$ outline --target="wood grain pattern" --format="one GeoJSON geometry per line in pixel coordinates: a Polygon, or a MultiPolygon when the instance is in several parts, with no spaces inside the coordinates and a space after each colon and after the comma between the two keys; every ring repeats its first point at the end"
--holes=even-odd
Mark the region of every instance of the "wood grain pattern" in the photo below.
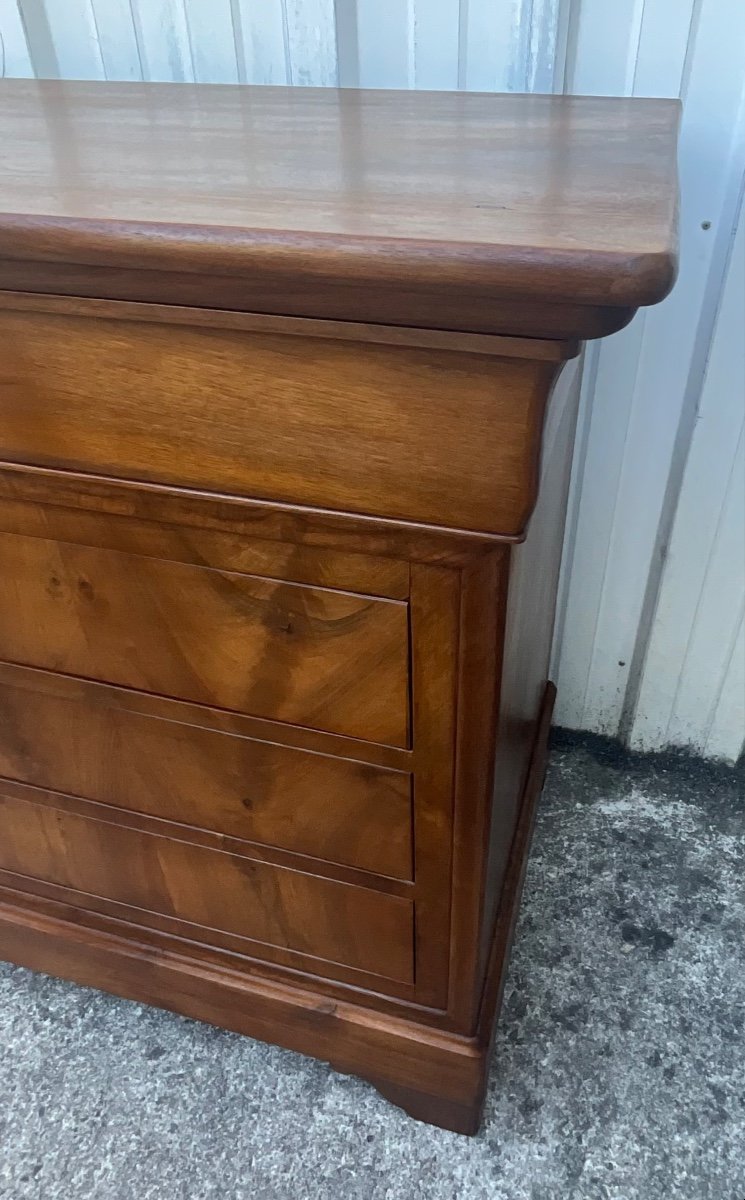
{"type": "Polygon", "coordinates": [[[137,321],[0,311],[0,335],[5,347],[0,386],[3,420],[0,430],[0,459],[219,491],[509,535],[521,533],[535,499],[542,413],[557,364],[401,347],[392,348],[215,329],[181,329],[137,321]]]}
{"type": "Polygon", "coordinates": [[[412,568],[411,594],[413,767],[414,771],[414,842],[416,851],[417,915],[416,930],[418,979],[430,981],[426,1001],[440,1008],[447,1008],[448,958],[451,900],[450,887],[445,885],[451,874],[452,840],[452,781],[455,752],[455,707],[458,640],[459,581],[458,572],[434,565],[417,565],[412,568]]]}
{"type": "Polygon", "coordinates": [[[144,321],[150,324],[271,334],[385,346],[440,350],[559,363],[578,354],[579,347],[576,341],[490,335],[334,320],[290,317],[278,315],[166,305],[13,292],[0,290],[0,310],[144,321]]]}
{"type": "Polygon", "coordinates": [[[265,843],[321,859],[405,879],[412,878],[411,778],[405,773],[127,711],[105,702],[100,690],[83,684],[83,697],[61,696],[35,672],[23,672],[15,685],[6,677],[0,690],[0,775],[40,787],[64,792],[168,820],[215,831],[243,841],[265,843]]]}
{"type": "Polygon", "coordinates": [[[413,907],[410,901],[267,864],[231,853],[222,853],[179,840],[176,836],[159,836],[64,811],[47,804],[33,803],[6,794],[0,785],[0,818],[4,835],[0,847],[0,869],[40,879],[93,896],[107,897],[139,911],[132,917],[146,923],[148,912],[161,913],[201,929],[201,936],[208,940],[210,930],[222,931],[258,943],[268,943],[405,982],[413,980],[413,907]]]}
{"type": "Polygon", "coordinates": [[[510,95],[79,83],[2,80],[0,135],[5,152],[0,184],[0,285],[13,290],[44,291],[476,331],[545,333],[550,324],[564,336],[597,335],[626,322],[636,305],[657,302],[671,286],[675,263],[674,161],[678,110],[677,102],[510,95]]]}
{"type": "Polygon", "coordinates": [[[500,686],[500,710],[496,736],[492,795],[487,809],[491,813],[480,942],[480,975],[486,968],[501,890],[509,863],[510,849],[531,764],[536,756],[536,729],[546,694],[559,573],[578,404],[578,389],[556,390],[546,425],[540,499],[532,517],[526,542],[510,549],[510,574],[503,629],[504,658],[500,686]]]}
{"type": "Polygon", "coordinates": [[[9,584],[0,591],[0,656],[6,660],[62,672],[395,745],[408,743],[408,623],[405,603],[319,589],[72,544],[0,534],[0,572],[9,584]]]}
{"type": "Polygon", "coordinates": [[[0,81],[0,407],[0,956],[311,1053],[365,1077],[413,1116],[468,1133],[477,1129],[545,754],[554,688],[546,678],[575,411],[551,387],[581,338],[616,330],[669,289],[675,272],[675,138],[679,106],[664,101],[127,86],[0,81]]]}
{"type": "MultiPolygon", "coordinates": [[[[215,830],[149,815],[133,808],[120,808],[53,789],[42,788],[5,777],[1,786],[5,794],[32,803],[46,803],[70,813],[158,836],[171,837],[201,847],[235,855],[293,871],[315,874],[329,880],[413,900],[418,889],[412,881],[375,873],[356,867],[304,854],[272,844],[238,838],[215,830]]],[[[90,908],[91,904],[82,892],[82,909],[90,908]]],[[[226,940],[224,934],[219,944],[224,949],[226,940]]],[[[101,911],[101,903],[92,906],[101,911]]],[[[239,945],[236,951],[240,954],[243,948],[239,945]]],[[[38,882],[33,891],[39,892],[38,882]]],[[[44,894],[49,894],[49,884],[44,894]]]]}
{"type": "Polygon", "coordinates": [[[534,815],[545,763],[545,746],[553,697],[550,690],[543,705],[533,763],[529,771],[497,922],[485,988],[475,1031],[469,1035],[428,1027],[424,1012],[413,1019],[381,1012],[368,994],[362,1002],[350,995],[331,1002],[323,992],[231,968],[224,963],[195,959],[176,946],[145,947],[137,944],[121,925],[98,918],[87,924],[71,906],[22,893],[0,883],[0,953],[12,961],[148,1003],[152,1003],[230,1029],[314,1055],[347,1072],[352,1071],[370,1080],[382,1093],[414,1117],[463,1133],[474,1134],[480,1125],[493,1034],[509,948],[517,913],[534,815]]]}
{"type": "MultiPolygon", "coordinates": [[[[100,477],[89,473],[40,468],[29,464],[0,463],[0,500],[19,501],[69,509],[77,513],[99,513],[174,526],[225,532],[248,538],[293,543],[302,565],[302,550],[311,548],[395,558],[408,574],[408,562],[460,566],[496,542],[516,540],[498,535],[449,530],[430,525],[334,512],[316,507],[267,502],[206,491],[100,477]]],[[[351,585],[350,590],[365,590],[351,585]]]]}
{"type": "Polygon", "coordinates": [[[349,996],[333,1002],[304,982],[277,981],[220,964],[199,961],[175,946],[154,951],[137,944],[121,925],[98,929],[75,923],[73,911],[63,905],[20,893],[4,885],[0,889],[0,949],[5,958],[95,987],[103,986],[117,994],[164,1007],[230,1029],[314,1055],[347,1072],[352,1071],[370,1077],[376,1073],[401,1083],[449,1095],[468,1104],[482,1067],[476,1039],[462,1038],[401,1016],[381,1015],[366,998],[349,996]]]}
{"type": "MultiPolygon", "coordinates": [[[[93,495],[90,508],[66,507],[63,489],[50,485],[46,493],[52,503],[3,498],[0,471],[0,531],[108,549],[218,569],[401,600],[409,598],[410,565],[404,560],[369,553],[363,554],[265,537],[250,537],[243,533],[230,531],[228,518],[217,528],[207,517],[207,527],[168,520],[168,497],[156,497],[166,506],[159,511],[160,519],[142,519],[136,515],[101,512],[93,495]]],[[[240,518],[240,505],[225,506],[224,510],[240,518]]],[[[132,489],[124,490],[132,509],[132,489]]],[[[109,488],[109,500],[115,498],[109,488]]]]}
{"type": "MultiPolygon", "coordinates": [[[[487,884],[488,829],[498,829],[501,842],[509,846],[513,836],[512,813],[492,808],[495,775],[494,750],[500,713],[500,687],[504,652],[504,634],[511,547],[501,546],[475,560],[460,571],[460,600],[458,646],[457,756],[453,787],[453,827],[452,928],[449,971],[449,1010],[456,1028],[467,1033],[473,1030],[478,1013],[483,983],[478,950],[482,930],[484,897],[487,884]]],[[[497,889],[501,884],[501,877],[493,883],[497,889]]]]}
{"type": "MultiPolygon", "coordinates": [[[[162,911],[138,909],[121,901],[0,868],[0,885],[22,891],[27,897],[62,905],[70,918],[88,929],[116,929],[154,953],[168,947],[208,962],[316,988],[332,999],[347,998],[352,990],[379,1011],[399,1015],[406,1010],[436,1025],[442,1021],[442,1011],[418,1004],[419,980],[396,980],[362,968],[326,958],[276,942],[257,941],[233,932],[186,923],[181,918],[162,911]]],[[[364,891],[413,902],[415,889],[411,884],[377,877],[371,890],[371,875],[349,868],[329,866],[316,873],[310,860],[266,847],[252,846],[250,855],[246,853],[246,844],[179,825],[172,829],[161,821],[7,780],[2,782],[2,793],[10,799],[59,810],[78,817],[112,825],[115,834],[120,827],[185,843],[191,846],[298,873],[320,879],[364,891]]]]}
{"type": "Polygon", "coordinates": [[[253,739],[407,772],[411,770],[412,754],[410,749],[381,745],[299,726],[290,725],[229,710],[207,706],[114,685],[0,661],[0,686],[20,687],[82,702],[90,698],[95,705],[115,708],[123,712],[133,713],[253,739]]]}

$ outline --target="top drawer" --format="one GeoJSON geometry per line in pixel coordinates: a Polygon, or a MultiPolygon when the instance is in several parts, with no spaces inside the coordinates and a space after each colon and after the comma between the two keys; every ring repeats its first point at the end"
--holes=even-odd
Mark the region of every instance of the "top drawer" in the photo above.
{"type": "Polygon", "coordinates": [[[200,327],[200,323],[230,322],[231,316],[184,310],[180,325],[130,317],[131,308],[108,303],[105,317],[0,311],[0,408],[0,459],[199,488],[257,498],[508,535],[521,531],[531,507],[535,488],[543,407],[556,364],[437,349],[377,345],[323,338],[200,327]]]}

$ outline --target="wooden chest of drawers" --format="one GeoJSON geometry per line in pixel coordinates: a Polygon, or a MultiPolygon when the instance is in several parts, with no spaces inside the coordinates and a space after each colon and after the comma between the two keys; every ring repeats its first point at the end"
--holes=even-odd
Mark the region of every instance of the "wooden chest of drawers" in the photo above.
{"type": "Polygon", "coordinates": [[[547,673],[575,421],[576,388],[552,385],[582,339],[614,331],[669,290],[675,269],[674,103],[3,81],[0,96],[0,604],[0,953],[8,959],[286,1045],[362,1075],[414,1115],[467,1133],[478,1127],[496,1016],[544,762],[553,691],[547,673]]]}

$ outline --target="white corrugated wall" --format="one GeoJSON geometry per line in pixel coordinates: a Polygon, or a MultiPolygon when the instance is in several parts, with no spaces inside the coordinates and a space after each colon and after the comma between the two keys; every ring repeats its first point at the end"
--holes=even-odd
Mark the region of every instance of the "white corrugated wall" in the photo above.
{"type": "Polygon", "coordinates": [[[59,76],[66,78],[271,83],[277,84],[439,88],[524,91],[553,89],[555,61],[563,62],[565,0],[167,0],[0,0],[0,28],[5,46],[5,74],[13,76],[59,76]]]}
{"type": "Polygon", "coordinates": [[[0,0],[0,70],[9,75],[499,90],[564,90],[582,93],[683,96],[685,107],[681,143],[681,277],[672,297],[587,353],[555,649],[560,723],[623,738],[638,749],[680,746],[734,763],[745,741],[745,515],[742,419],[745,406],[745,233],[735,238],[745,170],[745,2],[739,0],[335,0],[0,0]]]}
{"type": "Polygon", "coordinates": [[[745,174],[745,4],[740,0],[583,0],[576,6],[567,64],[567,89],[579,92],[681,97],[685,101],[680,144],[681,195],[681,270],[676,288],[663,304],[640,314],[627,330],[588,349],[583,386],[583,412],[573,480],[572,515],[564,562],[564,607],[557,631],[560,723],[618,736],[638,748],[687,747],[734,763],[745,741],[742,644],[736,637],[742,611],[745,511],[733,492],[722,488],[722,477],[738,476],[732,457],[745,404],[742,376],[745,332],[726,339],[724,331],[736,324],[737,292],[745,283],[731,254],[745,174]],[[704,420],[727,412],[728,431],[706,457],[698,445],[704,420]],[[714,543],[726,507],[731,559],[723,563],[714,543]],[[716,326],[720,329],[716,373],[711,356],[716,326]],[[731,266],[731,287],[725,300],[723,286],[731,266]],[[693,518],[707,509],[708,525],[693,518]],[[718,583],[706,573],[719,569],[718,583]]]}

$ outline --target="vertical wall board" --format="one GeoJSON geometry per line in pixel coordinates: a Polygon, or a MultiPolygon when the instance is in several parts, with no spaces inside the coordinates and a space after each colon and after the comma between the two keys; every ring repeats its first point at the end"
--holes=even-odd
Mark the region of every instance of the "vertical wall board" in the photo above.
{"type": "Polygon", "coordinates": [[[414,86],[421,89],[450,90],[458,88],[459,81],[461,0],[412,0],[413,25],[412,36],[414,51],[414,86]]]}
{"type": "Polygon", "coordinates": [[[131,4],[128,0],[91,0],[105,76],[110,80],[142,80],[142,70],[131,4]]]}
{"type": "Polygon", "coordinates": [[[151,81],[194,81],[194,72],[188,28],[183,0],[132,0],[132,7],[144,77],[151,81]]]}
{"type": "MultiPolygon", "coordinates": [[[[574,1],[572,27],[569,40],[567,71],[567,91],[579,94],[602,95],[627,95],[632,94],[645,0],[580,0],[574,1]]],[[[681,5],[687,6],[690,0],[680,0],[681,5]]]]}
{"type": "Polygon", "coordinates": [[[219,83],[239,83],[238,61],[231,0],[186,0],[185,10],[194,76],[198,82],[219,83]]]}
{"type": "Polygon", "coordinates": [[[634,91],[637,95],[653,97],[676,96],[682,93],[689,48],[692,48],[699,5],[693,0],[647,0],[643,6],[634,71],[634,91]]]}
{"type": "Polygon", "coordinates": [[[563,5],[563,0],[518,0],[513,12],[511,33],[513,41],[510,57],[507,90],[514,92],[552,92],[555,86],[555,72],[554,51],[557,44],[557,28],[563,5]]]}
{"type": "Polygon", "coordinates": [[[745,613],[744,609],[730,659],[706,742],[702,748],[702,753],[707,757],[735,763],[745,751],[745,613]]]}
{"type": "MultiPolygon", "coordinates": [[[[645,323],[649,314],[640,313],[630,327],[609,339],[588,345],[587,349],[562,574],[564,592],[562,638],[557,669],[558,694],[556,714],[559,724],[613,734],[617,733],[636,636],[636,626],[631,624],[619,638],[624,622],[625,595],[608,587],[610,541],[621,503],[619,491],[645,323]],[[605,678],[591,677],[604,602],[616,632],[605,678]]],[[[571,93],[599,95],[626,94],[633,88],[645,7],[639,0],[622,0],[610,7],[601,0],[583,0],[571,10],[566,87],[571,93]]],[[[660,70],[655,81],[658,94],[677,95],[683,72],[694,0],[673,0],[687,35],[677,60],[660,70]]]]}
{"type": "Polygon", "coordinates": [[[357,26],[359,50],[359,82],[361,87],[404,88],[413,86],[414,61],[411,43],[413,16],[413,0],[357,0],[357,26]]]}
{"type": "Polygon", "coordinates": [[[740,48],[745,37],[745,6],[725,22],[733,40],[728,54],[722,54],[725,17],[720,0],[670,4],[668,0],[614,5],[611,20],[617,23],[613,39],[606,35],[609,7],[594,0],[583,0],[571,39],[568,85],[571,91],[611,92],[631,87],[644,93],[675,94],[682,85],[687,99],[681,142],[681,272],[674,294],[662,305],[639,316],[631,327],[595,349],[597,375],[592,395],[586,401],[590,430],[579,437],[572,498],[574,520],[569,523],[567,586],[562,645],[559,658],[557,719],[563,724],[615,735],[638,680],[638,666],[648,632],[647,605],[660,579],[663,515],[673,510],[686,431],[706,357],[711,332],[712,314],[726,261],[716,225],[731,202],[733,183],[733,135],[743,88],[740,48]],[[667,24],[673,36],[663,45],[661,31],[667,24]],[[712,230],[701,228],[706,219],[712,220],[712,230]]]}
{"type": "Polygon", "coordinates": [[[524,42],[520,35],[520,17],[523,10],[522,0],[505,0],[498,6],[491,0],[467,0],[467,20],[465,24],[465,37],[461,39],[461,86],[473,91],[508,91],[516,74],[523,70],[524,42]]]}
{"type": "Polygon", "coordinates": [[[54,77],[88,79],[104,79],[104,71],[91,0],[66,0],[65,5],[45,3],[41,0],[19,0],[18,8],[24,25],[35,71],[41,77],[54,77]]]}
{"type": "Polygon", "coordinates": [[[567,34],[572,5],[571,0],[532,0],[529,21],[524,21],[528,29],[528,38],[526,48],[526,68],[521,90],[532,92],[549,93],[563,90],[563,73],[567,34]]]}
{"type": "Polygon", "coordinates": [[[35,73],[18,7],[15,0],[0,0],[0,77],[19,78],[32,78],[35,73]]]}
{"type": "Polygon", "coordinates": [[[337,74],[338,86],[355,88],[360,86],[360,66],[357,0],[336,0],[335,12],[337,58],[337,74]]]}
{"type": "Polygon", "coordinates": [[[406,88],[520,91],[553,90],[562,71],[569,9],[585,0],[169,0],[17,0],[24,17],[20,22],[13,0],[0,0],[0,30],[6,42],[6,74],[72,77],[182,81],[279,83],[406,88]]]}
{"type": "MultiPolygon", "coordinates": [[[[616,733],[600,724],[599,710],[621,710],[627,673],[619,663],[599,693],[589,687],[596,649],[598,624],[605,604],[623,605],[624,596],[608,595],[607,580],[610,569],[609,540],[618,515],[624,451],[628,441],[630,402],[636,383],[639,349],[644,327],[643,317],[603,344],[602,353],[595,347],[588,347],[585,371],[592,371],[592,390],[584,392],[575,455],[567,537],[573,536],[573,545],[565,546],[566,576],[566,598],[558,670],[557,723],[573,728],[590,728],[598,732],[616,733]]],[[[621,653],[618,641],[613,639],[618,659],[630,661],[635,628],[621,653]]],[[[616,620],[623,620],[623,614],[615,611],[616,620]]]]}
{"type": "Polygon", "coordinates": [[[484,0],[469,0],[469,6],[466,84],[471,89],[483,90],[481,81],[492,80],[487,89],[515,92],[551,92],[562,89],[566,51],[566,38],[571,11],[582,0],[508,0],[499,7],[484,0]]]}
{"type": "MultiPolygon", "coordinates": [[[[645,644],[652,630],[654,600],[664,566],[663,556],[680,490],[729,250],[733,201],[739,191],[743,168],[733,160],[733,139],[745,89],[740,48],[745,45],[745,7],[741,10],[738,29],[730,27],[737,49],[728,60],[721,58],[722,8],[718,0],[703,0],[683,76],[684,109],[680,148],[681,202],[681,264],[677,285],[669,299],[646,315],[622,469],[618,514],[609,543],[606,593],[617,602],[601,606],[589,682],[589,695],[594,698],[618,669],[617,660],[626,661],[628,691],[621,708],[620,721],[637,706],[645,644]],[[627,658],[633,644],[632,664],[627,658]]],[[[616,720],[618,712],[599,702],[599,719],[607,726],[616,720]]],[[[586,706],[585,721],[595,718],[586,706]]]]}
{"type": "MultiPolygon", "coordinates": [[[[659,749],[669,744],[689,746],[704,753],[736,645],[745,597],[745,460],[743,456],[743,421],[745,406],[745,219],[741,216],[720,306],[705,379],[650,636],[631,735],[631,743],[638,749],[659,749]]],[[[719,755],[735,761],[745,738],[745,722],[728,747],[719,736],[719,755]]]]}
{"type": "Polygon", "coordinates": [[[289,51],[287,41],[286,13],[283,0],[261,0],[260,5],[253,0],[233,0],[233,13],[238,50],[239,74],[243,83],[283,85],[289,83],[289,51]]]}
{"type": "Polygon", "coordinates": [[[336,47],[334,0],[285,0],[291,83],[303,86],[336,86],[338,81],[336,47]]]}
{"type": "Polygon", "coordinates": [[[528,90],[528,76],[530,72],[530,60],[532,40],[532,14],[535,0],[517,0],[512,15],[511,38],[514,44],[509,53],[509,63],[506,90],[519,93],[528,90]]]}
{"type": "MultiPolygon", "coordinates": [[[[704,581],[681,667],[678,687],[668,725],[666,743],[675,746],[688,746],[696,750],[704,749],[714,717],[723,681],[727,673],[739,630],[745,592],[745,519],[745,438],[741,429],[737,452],[732,467],[727,492],[710,552],[704,581]]],[[[742,749],[742,735],[730,755],[733,761],[742,749]]]]}

